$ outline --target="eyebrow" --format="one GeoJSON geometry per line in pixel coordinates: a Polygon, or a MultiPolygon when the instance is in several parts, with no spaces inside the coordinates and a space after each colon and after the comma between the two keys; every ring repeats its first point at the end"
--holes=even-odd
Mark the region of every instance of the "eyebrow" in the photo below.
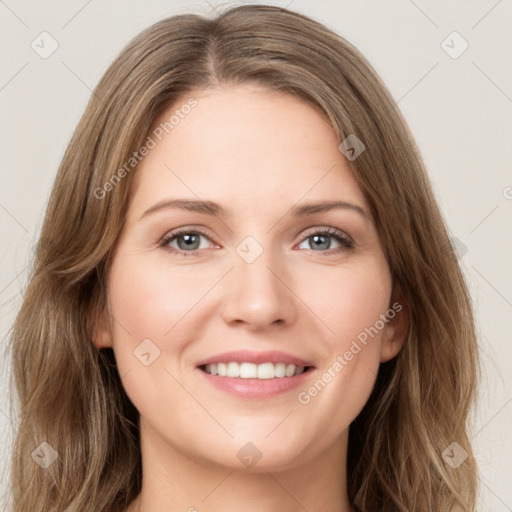
{"type": "MultiPolygon", "coordinates": [[[[226,217],[226,211],[218,204],[214,202],[205,200],[185,199],[165,199],[158,202],[145,211],[139,219],[139,221],[150,214],[159,211],[171,209],[178,209],[206,214],[208,215],[226,217]]],[[[317,213],[338,209],[348,209],[356,212],[363,216],[367,220],[369,216],[365,209],[358,205],[344,201],[327,201],[323,202],[308,203],[292,207],[290,213],[297,217],[303,217],[317,213]]]]}

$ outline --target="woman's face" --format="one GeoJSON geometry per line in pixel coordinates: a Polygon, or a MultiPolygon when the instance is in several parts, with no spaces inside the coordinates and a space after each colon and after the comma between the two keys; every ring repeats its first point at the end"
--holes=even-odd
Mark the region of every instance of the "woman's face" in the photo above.
{"type": "Polygon", "coordinates": [[[113,347],[125,391],[140,413],[142,443],[160,455],[178,453],[196,461],[255,471],[286,469],[345,445],[349,426],[368,400],[381,362],[396,356],[403,340],[404,314],[392,295],[390,273],[368,205],[349,168],[334,131],[314,109],[294,97],[250,86],[200,90],[184,97],[155,122],[147,152],[136,170],[126,220],[109,272],[108,291],[110,315],[100,325],[94,340],[96,347],[113,347]]]}

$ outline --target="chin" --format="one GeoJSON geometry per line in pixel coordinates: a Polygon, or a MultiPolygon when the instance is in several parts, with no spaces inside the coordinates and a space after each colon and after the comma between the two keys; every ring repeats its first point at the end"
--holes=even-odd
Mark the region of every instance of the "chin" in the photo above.
{"type": "Polygon", "coordinates": [[[211,452],[208,458],[214,463],[238,472],[256,473],[277,472],[287,470],[295,467],[306,459],[305,455],[300,451],[304,446],[304,442],[298,442],[292,443],[290,439],[276,438],[271,440],[263,438],[260,433],[260,437],[254,436],[254,441],[248,441],[251,436],[244,435],[244,441],[232,440],[222,453],[218,453],[218,458],[211,452]]]}

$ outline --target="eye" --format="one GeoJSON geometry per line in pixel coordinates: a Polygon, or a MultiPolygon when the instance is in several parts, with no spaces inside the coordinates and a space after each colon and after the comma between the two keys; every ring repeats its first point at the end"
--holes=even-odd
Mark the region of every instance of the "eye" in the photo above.
{"type": "Polygon", "coordinates": [[[182,229],[171,233],[163,238],[159,245],[159,246],[167,249],[171,252],[179,254],[184,256],[195,255],[199,252],[200,249],[208,249],[213,244],[209,243],[201,245],[201,237],[211,241],[208,236],[200,231],[186,229],[182,229]],[[177,247],[170,244],[176,243],[177,247]]]}
{"type": "MultiPolygon", "coordinates": [[[[161,240],[158,245],[171,252],[180,255],[186,256],[197,255],[201,249],[206,249],[211,248],[212,242],[208,235],[199,230],[192,230],[189,228],[184,228],[170,233],[161,240]],[[201,244],[201,238],[209,241],[210,243],[201,244]]],[[[313,251],[325,253],[325,255],[336,253],[353,248],[354,244],[350,237],[338,229],[332,228],[319,229],[310,231],[299,247],[305,243],[310,243],[313,251]],[[332,248],[332,238],[339,246],[332,248]]]]}
{"type": "Polygon", "coordinates": [[[309,243],[314,251],[330,254],[353,248],[354,244],[350,237],[338,229],[332,228],[326,228],[319,230],[310,232],[301,244],[309,243]],[[332,248],[332,238],[338,243],[338,247],[332,248]]]}

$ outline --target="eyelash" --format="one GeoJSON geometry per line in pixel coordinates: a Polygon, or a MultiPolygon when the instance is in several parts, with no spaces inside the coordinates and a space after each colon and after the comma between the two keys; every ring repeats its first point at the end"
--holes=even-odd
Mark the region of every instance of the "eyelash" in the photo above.
{"type": "MultiPolygon", "coordinates": [[[[301,243],[313,235],[322,235],[331,237],[335,239],[340,243],[342,247],[337,248],[324,251],[314,251],[322,253],[325,257],[344,250],[351,250],[354,246],[353,241],[346,235],[342,232],[334,228],[321,228],[321,229],[309,232],[301,241],[301,243]]],[[[195,256],[202,250],[188,251],[183,251],[168,247],[168,244],[178,238],[183,234],[189,234],[202,235],[210,240],[210,237],[204,232],[198,229],[192,230],[188,228],[182,228],[170,233],[161,240],[157,245],[172,253],[183,256],[195,256]]]]}

